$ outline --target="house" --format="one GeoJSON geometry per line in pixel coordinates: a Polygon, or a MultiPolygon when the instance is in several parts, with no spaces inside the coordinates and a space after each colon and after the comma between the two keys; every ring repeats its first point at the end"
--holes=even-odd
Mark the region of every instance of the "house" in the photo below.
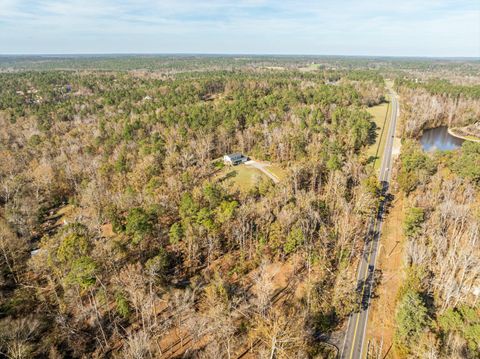
{"type": "Polygon", "coordinates": [[[241,153],[235,153],[231,154],[228,154],[223,157],[225,165],[226,164],[233,165],[237,165],[245,162],[249,159],[241,153]]]}

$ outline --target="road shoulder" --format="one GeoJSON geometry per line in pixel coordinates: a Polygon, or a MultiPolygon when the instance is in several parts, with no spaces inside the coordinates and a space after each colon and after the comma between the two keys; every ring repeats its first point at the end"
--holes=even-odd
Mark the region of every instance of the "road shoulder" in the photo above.
{"type": "MultiPolygon", "coordinates": [[[[398,292],[403,282],[405,275],[403,268],[403,262],[406,242],[403,233],[404,201],[403,194],[396,194],[389,209],[382,231],[382,237],[381,244],[378,256],[377,268],[378,272],[381,276],[381,280],[375,291],[375,298],[371,301],[370,316],[367,327],[366,340],[367,346],[371,350],[381,350],[385,355],[393,343],[393,339],[395,328],[395,309],[398,292]]],[[[392,355],[391,349],[388,355],[392,355]]]]}

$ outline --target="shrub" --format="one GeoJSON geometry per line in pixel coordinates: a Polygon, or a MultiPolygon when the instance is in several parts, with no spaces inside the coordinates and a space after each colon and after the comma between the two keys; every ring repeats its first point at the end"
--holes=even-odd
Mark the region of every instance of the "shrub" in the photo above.
{"type": "Polygon", "coordinates": [[[285,253],[288,254],[294,252],[298,247],[304,243],[305,239],[301,228],[297,226],[295,226],[290,230],[283,248],[285,253]]]}
{"type": "Polygon", "coordinates": [[[428,177],[434,173],[436,169],[435,163],[426,155],[418,145],[412,141],[406,141],[402,148],[402,152],[400,159],[401,164],[398,179],[399,186],[407,194],[414,190],[421,183],[426,181],[428,177]]]}
{"type": "Polygon", "coordinates": [[[160,248],[159,253],[154,257],[149,259],[146,263],[146,268],[150,275],[155,276],[153,277],[163,278],[165,274],[166,268],[167,270],[169,260],[167,252],[162,248],[160,248]]]}
{"type": "Polygon", "coordinates": [[[428,311],[419,293],[413,290],[407,290],[401,298],[397,308],[396,321],[395,343],[398,349],[403,352],[409,353],[415,344],[417,343],[421,333],[427,327],[429,323],[428,311]]]}
{"type": "Polygon", "coordinates": [[[170,243],[174,245],[179,243],[183,237],[183,229],[182,225],[178,222],[176,222],[170,227],[169,234],[169,239],[170,243]]]}
{"type": "Polygon", "coordinates": [[[87,254],[89,249],[89,242],[85,237],[75,233],[70,233],[63,239],[60,245],[57,250],[56,256],[59,261],[67,263],[71,261],[78,256],[82,256],[87,254]]]}
{"type": "Polygon", "coordinates": [[[151,235],[153,231],[153,226],[152,215],[148,213],[142,208],[134,208],[130,210],[126,218],[126,225],[125,227],[126,233],[133,236],[133,242],[138,243],[142,240],[147,236],[151,235]]]}
{"type": "Polygon", "coordinates": [[[404,232],[407,237],[414,237],[418,235],[421,229],[421,226],[425,219],[424,211],[422,208],[412,207],[407,210],[404,222],[404,232]]]}
{"type": "Polygon", "coordinates": [[[120,292],[115,293],[115,298],[116,310],[119,315],[124,318],[128,318],[130,315],[130,307],[128,302],[124,295],[120,292]]]}
{"type": "Polygon", "coordinates": [[[95,262],[92,258],[84,256],[76,260],[72,264],[71,269],[66,278],[66,284],[73,285],[78,285],[83,289],[87,289],[93,285],[96,281],[96,275],[97,266],[95,262]]]}
{"type": "Polygon", "coordinates": [[[453,170],[463,177],[468,178],[472,180],[478,184],[480,184],[480,143],[477,143],[469,141],[465,141],[462,146],[460,158],[453,164],[453,170]]]}
{"type": "Polygon", "coordinates": [[[216,212],[215,217],[216,217],[216,221],[221,224],[228,222],[229,220],[233,218],[235,211],[238,206],[238,202],[236,201],[221,201],[220,206],[216,208],[216,212]]]}
{"type": "Polygon", "coordinates": [[[480,312],[478,308],[470,307],[466,305],[459,306],[461,307],[447,309],[444,313],[439,316],[437,320],[440,330],[445,333],[455,332],[461,336],[466,342],[468,349],[473,353],[478,352],[480,345],[480,312]]]}

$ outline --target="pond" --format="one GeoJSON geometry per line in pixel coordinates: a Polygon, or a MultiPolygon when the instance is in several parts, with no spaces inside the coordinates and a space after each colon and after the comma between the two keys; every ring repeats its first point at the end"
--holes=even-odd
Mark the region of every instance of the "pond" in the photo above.
{"type": "Polygon", "coordinates": [[[444,126],[426,130],[425,130],[420,138],[420,142],[424,151],[430,152],[432,151],[439,150],[443,151],[448,150],[453,150],[459,148],[465,140],[453,136],[448,133],[448,127],[444,126]]]}

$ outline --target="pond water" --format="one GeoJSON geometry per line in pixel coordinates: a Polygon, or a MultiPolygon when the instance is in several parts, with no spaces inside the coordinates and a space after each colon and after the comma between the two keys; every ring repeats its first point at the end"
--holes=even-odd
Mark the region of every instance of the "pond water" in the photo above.
{"type": "Polygon", "coordinates": [[[453,136],[448,133],[448,128],[445,126],[435,128],[426,130],[425,130],[420,138],[420,142],[424,151],[430,152],[432,151],[439,150],[443,151],[448,150],[453,150],[459,148],[465,140],[453,136]]]}

